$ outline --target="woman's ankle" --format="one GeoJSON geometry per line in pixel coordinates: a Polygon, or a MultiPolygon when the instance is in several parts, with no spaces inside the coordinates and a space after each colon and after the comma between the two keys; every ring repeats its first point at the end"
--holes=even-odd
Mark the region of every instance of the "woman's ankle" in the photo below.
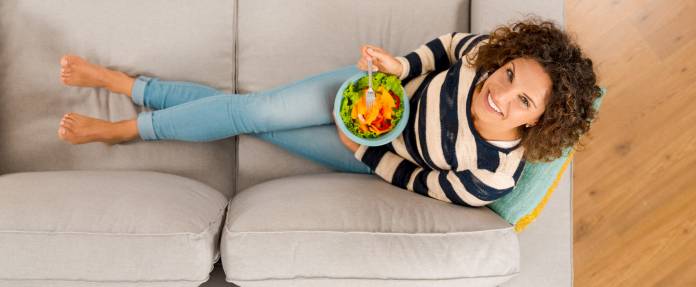
{"type": "Polygon", "coordinates": [[[135,81],[135,78],[131,77],[126,74],[122,72],[118,71],[109,70],[106,77],[106,83],[105,87],[112,92],[127,95],[125,96],[132,97],[131,93],[133,85],[135,81]]]}
{"type": "Polygon", "coordinates": [[[116,122],[114,122],[115,126],[115,131],[113,140],[119,142],[126,142],[135,140],[139,138],[139,134],[137,126],[137,119],[130,119],[132,120],[127,120],[116,122]]]}

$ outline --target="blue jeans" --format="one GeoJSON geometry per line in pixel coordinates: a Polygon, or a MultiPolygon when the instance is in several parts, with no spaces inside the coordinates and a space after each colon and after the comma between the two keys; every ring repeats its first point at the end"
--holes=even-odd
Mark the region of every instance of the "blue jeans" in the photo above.
{"type": "Polygon", "coordinates": [[[163,81],[153,78],[140,76],[136,80],[132,90],[132,99],[134,103],[154,110],[140,113],[137,118],[138,131],[142,140],[175,140],[200,142],[218,140],[241,134],[249,134],[338,171],[370,174],[374,173],[369,167],[355,158],[352,152],[345,147],[338,137],[337,131],[332,113],[335,95],[341,84],[349,77],[360,72],[356,67],[352,66],[312,76],[300,81],[269,90],[245,94],[224,93],[213,88],[198,84],[183,82],[163,81]]]}

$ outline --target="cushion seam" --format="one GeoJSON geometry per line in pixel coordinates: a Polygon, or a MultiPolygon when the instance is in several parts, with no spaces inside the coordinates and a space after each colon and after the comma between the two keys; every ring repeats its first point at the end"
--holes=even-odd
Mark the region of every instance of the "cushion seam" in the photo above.
{"type": "Polygon", "coordinates": [[[276,231],[233,231],[226,227],[226,232],[233,233],[242,234],[267,233],[348,233],[363,234],[386,235],[384,236],[393,235],[418,236],[431,236],[454,235],[462,234],[483,233],[488,233],[496,231],[514,231],[514,227],[510,226],[505,228],[497,229],[486,230],[472,231],[448,232],[438,233],[417,233],[395,232],[379,232],[357,231],[342,231],[320,230],[298,230],[276,231]]]}
{"type": "Polygon", "coordinates": [[[495,275],[473,276],[469,276],[438,278],[419,279],[399,278],[384,278],[362,277],[348,277],[328,276],[320,277],[296,276],[289,278],[279,278],[257,279],[238,279],[227,277],[225,281],[232,283],[230,280],[235,281],[256,282],[254,281],[284,280],[288,280],[307,279],[311,280],[316,279],[332,279],[365,280],[392,280],[415,281],[425,281],[448,280],[464,279],[477,278],[495,278],[508,277],[516,275],[521,272],[517,271],[504,275],[495,275]]]}
{"type": "Polygon", "coordinates": [[[40,230],[36,231],[26,230],[0,230],[0,234],[5,233],[15,233],[36,234],[59,235],[78,235],[111,236],[116,237],[120,236],[127,237],[153,237],[176,236],[201,237],[209,231],[215,223],[220,222],[222,213],[227,209],[227,205],[218,211],[217,219],[210,221],[204,229],[197,233],[191,232],[156,233],[119,233],[97,232],[88,232],[76,231],[72,232],[64,231],[50,231],[40,230]]]}
{"type": "Polygon", "coordinates": [[[163,283],[170,282],[205,282],[209,280],[209,277],[204,280],[187,280],[183,279],[171,280],[115,280],[97,280],[75,279],[27,279],[21,278],[23,279],[0,278],[0,281],[60,281],[79,282],[102,283],[139,283],[141,282],[146,283],[159,282],[163,283]]]}

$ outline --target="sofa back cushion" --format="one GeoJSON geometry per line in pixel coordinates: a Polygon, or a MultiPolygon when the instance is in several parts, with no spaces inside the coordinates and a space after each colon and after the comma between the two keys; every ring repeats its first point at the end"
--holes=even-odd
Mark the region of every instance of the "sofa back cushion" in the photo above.
{"type": "Polygon", "coordinates": [[[206,84],[225,91],[234,91],[234,0],[207,0],[203,1],[171,0],[142,1],[136,0],[114,1],[72,0],[56,1],[28,0],[3,0],[0,4],[0,154],[0,173],[49,170],[105,169],[124,170],[149,170],[171,173],[198,180],[224,193],[230,194],[234,186],[234,170],[236,163],[235,140],[231,139],[212,143],[154,142],[145,143],[141,141],[113,146],[97,143],[74,146],[59,140],[57,132],[62,114],[73,112],[112,121],[134,118],[143,109],[132,104],[128,97],[100,89],[67,87],[60,84],[60,57],[67,53],[79,55],[97,64],[120,70],[132,75],[143,74],[169,80],[184,80],[206,84]]]}
{"type": "Polygon", "coordinates": [[[528,0],[471,0],[471,32],[480,34],[483,33],[489,33],[499,26],[504,25],[509,25],[524,19],[531,17],[540,17],[541,19],[551,21],[560,27],[564,26],[564,1],[528,0]]]}
{"type": "MultiPolygon", "coordinates": [[[[292,8],[286,0],[238,0],[238,69],[237,86],[239,92],[259,91],[302,79],[308,76],[357,63],[360,56],[359,47],[364,44],[371,44],[383,47],[394,55],[404,55],[430,40],[449,32],[469,30],[469,0],[422,1],[416,0],[394,0],[374,1],[336,0],[332,1],[306,0],[291,1],[292,8]]],[[[293,155],[251,136],[241,136],[239,144],[239,190],[269,179],[298,174],[330,171],[327,168],[293,155]]]]}

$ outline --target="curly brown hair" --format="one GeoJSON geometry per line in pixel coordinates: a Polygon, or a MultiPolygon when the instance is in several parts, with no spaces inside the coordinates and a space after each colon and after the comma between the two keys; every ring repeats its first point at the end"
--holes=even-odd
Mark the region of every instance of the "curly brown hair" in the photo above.
{"type": "Polygon", "coordinates": [[[511,60],[518,58],[526,58],[535,60],[540,63],[552,81],[552,90],[545,111],[534,126],[521,129],[521,145],[525,148],[524,159],[528,161],[550,161],[561,156],[565,148],[576,146],[582,135],[588,132],[591,123],[597,113],[592,106],[594,101],[600,94],[600,90],[596,83],[596,77],[591,60],[584,56],[579,46],[571,40],[569,36],[555,26],[552,22],[542,21],[537,18],[531,18],[511,25],[499,27],[491,33],[488,42],[480,46],[477,53],[472,56],[467,56],[467,60],[473,67],[490,74],[511,60]]]}

